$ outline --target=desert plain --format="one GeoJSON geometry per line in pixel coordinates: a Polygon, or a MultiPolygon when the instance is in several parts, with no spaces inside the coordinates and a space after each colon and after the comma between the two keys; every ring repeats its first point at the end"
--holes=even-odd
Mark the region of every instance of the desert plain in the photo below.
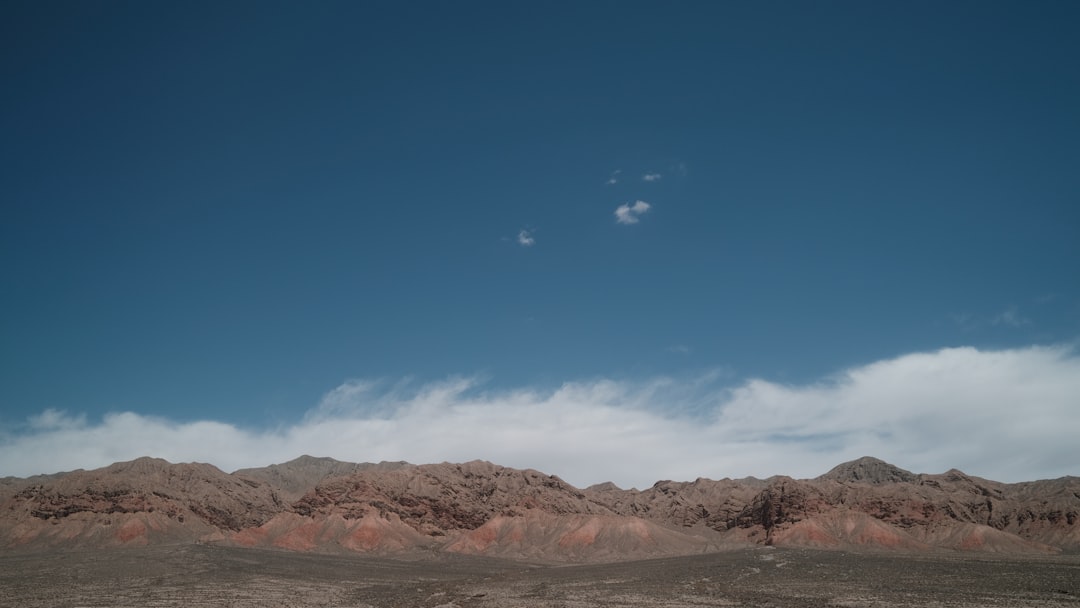
{"type": "Polygon", "coordinates": [[[750,606],[755,607],[885,607],[1080,606],[1080,555],[1006,557],[983,554],[866,552],[763,547],[668,558],[596,564],[553,565],[484,557],[437,554],[406,559],[348,555],[307,554],[276,550],[185,544],[131,548],[9,553],[0,555],[0,606],[25,608],[188,607],[351,607],[355,608],[644,607],[750,606]]]}

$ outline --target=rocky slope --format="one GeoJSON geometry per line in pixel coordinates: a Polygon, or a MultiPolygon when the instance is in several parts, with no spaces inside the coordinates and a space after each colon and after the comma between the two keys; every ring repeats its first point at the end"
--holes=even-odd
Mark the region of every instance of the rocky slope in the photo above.
{"type": "Polygon", "coordinates": [[[871,457],[842,464],[816,479],[798,480],[786,477],[658,482],[645,490],[624,490],[607,483],[580,490],[552,475],[476,461],[462,464],[411,465],[406,463],[356,464],[305,456],[286,463],[227,474],[207,464],[176,464],[145,458],[100,469],[24,479],[4,478],[0,495],[0,548],[89,547],[200,541],[304,551],[341,551],[392,554],[439,551],[546,560],[604,560],[695,553],[753,544],[880,550],[947,550],[1037,553],[1080,550],[1080,477],[1005,485],[952,470],[942,474],[915,474],[871,457]]]}
{"type": "Polygon", "coordinates": [[[716,481],[701,479],[689,484],[661,482],[649,490],[637,493],[597,492],[594,497],[603,504],[686,526],[703,525],[733,537],[764,544],[830,547],[859,547],[925,549],[934,548],[1004,552],[1080,551],[1080,478],[1073,477],[1016,484],[1004,484],[967,476],[955,469],[940,475],[914,474],[871,457],[840,465],[814,480],[796,480],[786,477],[716,481]]]}
{"type": "Polygon", "coordinates": [[[535,559],[598,559],[619,556],[654,556],[699,552],[708,548],[710,543],[699,535],[685,533],[662,523],[624,515],[594,501],[560,478],[533,470],[516,470],[480,461],[466,463],[395,467],[375,467],[323,480],[293,503],[290,508],[259,527],[231,535],[229,541],[242,545],[304,550],[340,549],[379,553],[391,553],[412,550],[431,550],[535,559]]]}
{"type": "Polygon", "coordinates": [[[91,471],[75,471],[19,486],[0,506],[0,546],[65,547],[74,545],[105,546],[184,541],[221,537],[228,533],[259,525],[287,507],[270,485],[225,473],[209,464],[172,464],[160,459],[142,458],[91,471]]]}
{"type": "Polygon", "coordinates": [[[391,471],[412,465],[404,462],[358,463],[349,463],[325,457],[315,457],[304,455],[286,463],[270,465],[266,467],[235,470],[234,475],[267,483],[279,491],[281,496],[291,501],[298,499],[315,485],[325,479],[344,476],[364,471],[391,471]]]}

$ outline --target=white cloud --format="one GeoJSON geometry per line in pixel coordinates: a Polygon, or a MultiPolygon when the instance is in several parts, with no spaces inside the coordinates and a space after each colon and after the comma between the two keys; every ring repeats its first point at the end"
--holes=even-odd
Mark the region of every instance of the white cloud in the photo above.
{"type": "Polygon", "coordinates": [[[65,412],[50,408],[45,410],[39,414],[30,417],[28,421],[30,428],[40,431],[75,428],[85,425],[85,416],[81,415],[77,416],[71,416],[65,412]]]}
{"type": "Polygon", "coordinates": [[[530,231],[523,229],[518,233],[517,242],[521,245],[525,247],[529,247],[535,244],[535,239],[530,231]]]}
{"type": "Polygon", "coordinates": [[[643,181],[650,182],[657,181],[662,179],[662,175],[658,173],[647,173],[642,176],[643,181]]]}
{"type": "Polygon", "coordinates": [[[613,171],[609,178],[605,183],[609,185],[613,185],[617,184],[619,179],[618,176],[622,173],[622,169],[617,169],[613,171]]]}
{"type": "Polygon", "coordinates": [[[330,392],[294,426],[259,431],[213,421],[182,423],[128,412],[111,414],[96,422],[49,409],[21,433],[0,432],[0,475],[23,475],[100,466],[149,454],[177,462],[204,461],[228,470],[285,461],[305,453],[353,461],[405,460],[417,463],[485,459],[508,466],[533,468],[559,475],[579,487],[608,479],[624,486],[644,487],[660,479],[786,474],[811,478],[846,460],[870,454],[917,472],[941,472],[953,467],[996,480],[1013,481],[1079,474],[1075,445],[1080,426],[1075,410],[1080,388],[1080,355],[1065,346],[994,351],[959,348],[906,355],[849,369],[815,383],[789,386],[757,378],[734,382],[728,373],[686,379],[658,378],[636,381],[597,380],[567,383],[550,391],[528,387],[492,391],[470,378],[455,378],[435,383],[348,381],[330,392]]]}
{"type": "Polygon", "coordinates": [[[638,200],[632,205],[628,204],[624,204],[618,207],[614,213],[617,223],[624,224],[634,224],[639,222],[638,216],[642,215],[650,209],[651,205],[644,201],[638,200]]]}

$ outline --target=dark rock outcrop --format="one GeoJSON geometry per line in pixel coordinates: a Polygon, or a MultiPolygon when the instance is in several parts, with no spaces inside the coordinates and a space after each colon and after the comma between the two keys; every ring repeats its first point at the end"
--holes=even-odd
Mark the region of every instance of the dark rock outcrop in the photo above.
{"type": "Polygon", "coordinates": [[[891,483],[915,482],[918,476],[910,472],[873,457],[863,457],[856,460],[840,464],[815,480],[820,481],[861,482],[877,485],[891,483]]]}

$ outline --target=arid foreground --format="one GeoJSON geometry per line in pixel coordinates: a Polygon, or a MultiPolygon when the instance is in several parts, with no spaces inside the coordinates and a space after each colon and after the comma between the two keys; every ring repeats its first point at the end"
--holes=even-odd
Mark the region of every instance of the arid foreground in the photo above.
{"type": "Polygon", "coordinates": [[[853,606],[1080,606],[1080,555],[1011,558],[966,554],[855,553],[766,547],[702,555],[593,565],[543,566],[490,558],[439,555],[411,561],[355,556],[332,556],[192,544],[123,549],[0,554],[0,607],[141,607],[278,606],[419,607],[751,606],[796,607],[853,606]]]}

